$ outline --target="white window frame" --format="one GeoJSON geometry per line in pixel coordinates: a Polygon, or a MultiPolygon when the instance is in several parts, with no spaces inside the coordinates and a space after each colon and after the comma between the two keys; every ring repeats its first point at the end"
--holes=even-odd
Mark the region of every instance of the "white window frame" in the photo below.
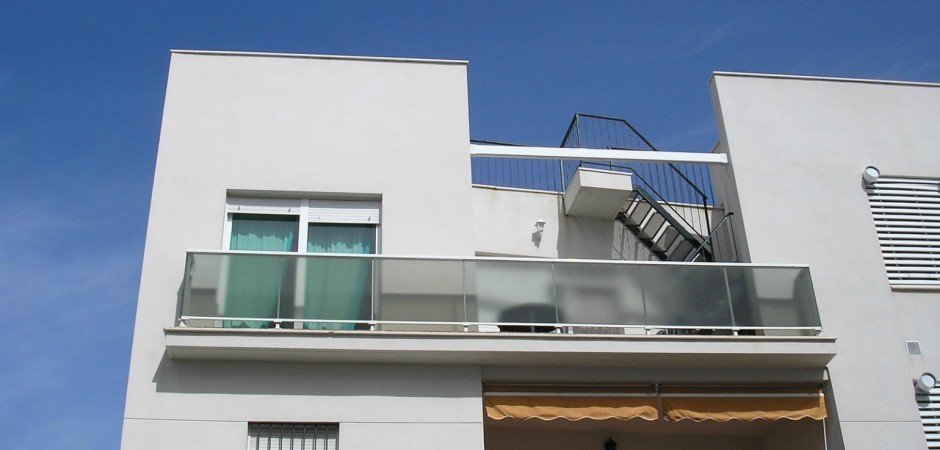
{"type": "Polygon", "coordinates": [[[343,200],[329,200],[302,198],[292,199],[286,198],[228,197],[226,204],[226,212],[221,245],[223,250],[228,250],[231,245],[232,222],[234,214],[247,214],[293,216],[298,216],[297,253],[306,253],[306,245],[308,237],[308,225],[312,223],[353,224],[367,224],[375,226],[375,254],[381,254],[381,202],[375,201],[343,200]]]}
{"type": "MultiPolygon", "coordinates": [[[[225,251],[230,250],[233,218],[234,214],[252,214],[274,216],[297,216],[297,247],[295,253],[306,254],[309,223],[344,224],[357,224],[374,225],[374,254],[381,254],[381,201],[353,200],[332,200],[301,198],[241,197],[229,196],[226,201],[225,216],[221,246],[225,251]]],[[[295,280],[295,307],[301,307],[304,301],[303,294],[306,282],[305,277],[298,276],[295,280]]],[[[228,260],[223,260],[218,295],[224,298],[225,294],[228,260]]],[[[298,273],[303,273],[306,266],[306,258],[299,258],[297,262],[298,273]]]]}

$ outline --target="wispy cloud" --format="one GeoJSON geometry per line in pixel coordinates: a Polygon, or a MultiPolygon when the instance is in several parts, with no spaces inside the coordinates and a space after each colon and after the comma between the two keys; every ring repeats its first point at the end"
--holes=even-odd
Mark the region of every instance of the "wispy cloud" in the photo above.
{"type": "Polygon", "coordinates": [[[7,212],[7,220],[0,224],[0,281],[4,288],[0,293],[0,305],[9,316],[24,319],[41,317],[47,326],[79,320],[92,320],[134,303],[142,246],[117,232],[127,225],[120,223],[121,217],[102,213],[93,201],[76,206],[61,198],[40,198],[21,196],[0,202],[0,207],[7,212]]]}
{"type": "Polygon", "coordinates": [[[743,22],[740,18],[734,18],[719,24],[702,34],[693,36],[691,43],[676,55],[680,57],[689,57],[698,55],[710,50],[718,46],[733,36],[741,30],[740,24],[743,22]]]}
{"type": "Polygon", "coordinates": [[[0,384],[17,387],[0,392],[0,420],[13,425],[0,439],[1,448],[25,448],[40,435],[51,446],[65,445],[71,448],[91,448],[94,442],[114,441],[119,433],[127,353],[140,260],[140,245],[128,241],[115,231],[127,226],[120,215],[105,214],[107,204],[115,200],[114,196],[93,196],[86,193],[57,193],[33,194],[20,192],[0,199],[0,209],[6,211],[6,220],[0,223],[0,302],[6,320],[0,331],[0,340],[9,344],[0,348],[0,360],[5,361],[0,373],[0,384]],[[75,198],[87,199],[79,203],[75,198]]]}

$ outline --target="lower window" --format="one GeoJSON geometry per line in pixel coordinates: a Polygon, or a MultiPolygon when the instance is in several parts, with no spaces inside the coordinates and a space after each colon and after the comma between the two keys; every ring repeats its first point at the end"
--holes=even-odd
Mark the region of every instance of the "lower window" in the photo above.
{"type": "Polygon", "coordinates": [[[248,433],[248,450],[337,450],[339,424],[285,423],[250,423],[248,433]]]}

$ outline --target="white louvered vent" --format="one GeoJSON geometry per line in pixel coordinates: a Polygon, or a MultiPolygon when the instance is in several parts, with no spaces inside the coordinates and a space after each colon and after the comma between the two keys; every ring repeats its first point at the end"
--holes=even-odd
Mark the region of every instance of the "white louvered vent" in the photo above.
{"type": "Polygon", "coordinates": [[[900,286],[940,286],[940,178],[904,178],[883,176],[866,189],[890,284],[900,286]]]}
{"type": "Polygon", "coordinates": [[[338,425],[334,424],[273,423],[250,423],[249,430],[248,450],[337,450],[338,425]]]}
{"type": "Polygon", "coordinates": [[[940,449],[940,387],[935,387],[927,394],[918,392],[916,396],[916,400],[918,404],[925,435],[929,449],[940,449]]]}

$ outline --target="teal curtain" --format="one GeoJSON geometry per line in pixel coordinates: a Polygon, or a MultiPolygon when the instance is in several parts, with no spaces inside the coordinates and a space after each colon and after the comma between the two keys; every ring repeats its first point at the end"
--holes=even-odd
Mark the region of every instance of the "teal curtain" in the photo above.
{"type": "MultiPolygon", "coordinates": [[[[275,318],[278,314],[278,302],[284,298],[291,300],[291,295],[284,291],[292,289],[292,270],[285,270],[285,258],[280,256],[252,255],[229,255],[224,315],[228,317],[275,318]]],[[[232,221],[231,250],[264,251],[281,251],[288,252],[297,250],[296,235],[298,218],[290,216],[272,216],[248,214],[235,214],[232,221]]],[[[223,327],[244,328],[264,328],[271,327],[273,322],[265,321],[223,321],[223,327]]]]}
{"type": "MultiPolygon", "coordinates": [[[[306,285],[304,315],[304,319],[357,320],[367,320],[371,295],[371,260],[367,259],[319,258],[313,257],[306,260],[306,285]]],[[[310,224],[308,228],[307,252],[318,253],[338,253],[371,254],[375,253],[375,227],[370,225],[332,224],[310,224]]],[[[305,323],[305,329],[329,329],[338,330],[354,328],[354,324],[332,323],[305,323]]]]}

